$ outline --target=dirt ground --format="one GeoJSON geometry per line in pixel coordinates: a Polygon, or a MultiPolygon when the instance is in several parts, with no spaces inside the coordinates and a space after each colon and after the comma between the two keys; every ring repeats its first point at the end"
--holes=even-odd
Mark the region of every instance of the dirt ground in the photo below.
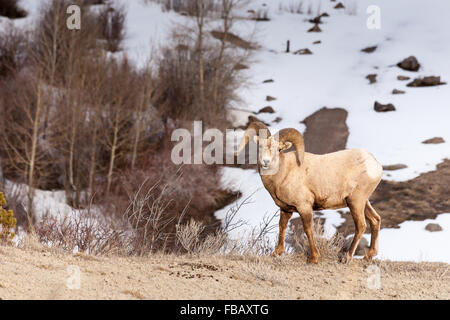
{"type": "Polygon", "coordinates": [[[98,257],[81,254],[71,255],[43,248],[37,245],[25,249],[6,247],[0,247],[0,299],[7,299],[450,299],[450,273],[448,264],[376,261],[369,265],[360,260],[354,260],[348,266],[329,259],[322,259],[318,265],[307,265],[303,256],[287,255],[278,258],[242,256],[219,256],[197,257],[162,255],[138,258],[111,257],[98,257]]]}

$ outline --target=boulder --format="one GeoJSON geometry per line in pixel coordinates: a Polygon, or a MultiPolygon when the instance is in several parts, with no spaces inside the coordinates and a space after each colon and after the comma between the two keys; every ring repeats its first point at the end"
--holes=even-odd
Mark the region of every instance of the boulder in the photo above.
{"type": "Polygon", "coordinates": [[[343,9],[346,7],[340,2],[333,8],[338,9],[343,9]]]}
{"type": "Polygon", "coordinates": [[[271,126],[269,124],[261,120],[254,116],[250,115],[249,117],[248,115],[248,121],[245,127],[242,128],[245,129],[250,125],[250,123],[259,121],[260,122],[261,122],[267,126],[271,126]]]}
{"type": "Polygon", "coordinates": [[[249,68],[248,66],[240,63],[237,63],[234,67],[233,69],[238,71],[239,70],[244,70],[249,68]]]}
{"type": "Polygon", "coordinates": [[[392,94],[403,94],[406,92],[401,90],[396,89],[393,89],[392,94]]]}
{"type": "Polygon", "coordinates": [[[315,24],[319,24],[323,23],[321,21],[322,15],[320,15],[315,17],[312,19],[307,20],[311,23],[315,24]]]}
{"type": "Polygon", "coordinates": [[[403,164],[394,164],[392,165],[383,165],[383,170],[388,171],[393,171],[402,169],[407,168],[407,165],[403,164]]]}
{"type": "Polygon", "coordinates": [[[361,50],[361,51],[366,53],[370,53],[374,52],[377,48],[377,46],[370,46],[372,47],[368,47],[361,50]]]}
{"type": "Polygon", "coordinates": [[[410,79],[410,77],[406,76],[399,75],[398,77],[397,75],[397,79],[401,81],[405,81],[410,79]]]}
{"type": "Polygon", "coordinates": [[[426,76],[428,77],[418,78],[414,79],[414,80],[406,85],[409,87],[423,87],[434,86],[443,85],[447,84],[445,82],[441,82],[441,80],[440,76],[426,76]]]}
{"type": "Polygon", "coordinates": [[[272,79],[266,79],[268,80],[264,80],[263,83],[272,83],[275,81],[272,79]]]}
{"type": "Polygon", "coordinates": [[[259,110],[257,114],[264,113],[275,113],[274,109],[270,106],[266,106],[259,110]]]}
{"type": "Polygon", "coordinates": [[[396,110],[395,106],[391,103],[387,104],[382,104],[377,101],[374,104],[374,110],[377,112],[385,112],[394,111],[396,110]]]}
{"type": "Polygon", "coordinates": [[[306,32],[322,32],[322,31],[319,26],[320,25],[316,24],[306,32]]]}
{"type": "Polygon", "coordinates": [[[312,54],[312,51],[307,48],[303,48],[305,49],[300,49],[294,52],[293,54],[298,55],[308,55],[312,54]]]}
{"type": "Polygon", "coordinates": [[[435,138],[431,138],[421,142],[424,144],[438,144],[445,143],[445,140],[441,137],[433,137],[435,138]]]}
{"type": "Polygon", "coordinates": [[[276,100],[276,98],[269,95],[267,96],[266,97],[266,101],[271,101],[276,100]]]}
{"type": "Polygon", "coordinates": [[[370,84],[372,84],[376,82],[377,80],[376,81],[377,74],[370,74],[366,76],[366,79],[368,79],[370,84]]]}
{"type": "Polygon", "coordinates": [[[405,70],[410,71],[418,71],[418,70],[420,67],[420,65],[418,61],[415,56],[411,56],[407,58],[397,64],[397,66],[405,70]]]}
{"type": "Polygon", "coordinates": [[[319,40],[315,41],[314,40],[313,44],[319,44],[322,42],[319,40]]]}
{"type": "Polygon", "coordinates": [[[277,118],[272,121],[273,123],[277,123],[281,122],[282,118],[280,117],[275,117],[277,118]]]}
{"type": "Polygon", "coordinates": [[[443,230],[441,226],[439,224],[435,223],[430,223],[426,225],[425,230],[429,231],[430,232],[436,232],[441,231],[443,230]]]}

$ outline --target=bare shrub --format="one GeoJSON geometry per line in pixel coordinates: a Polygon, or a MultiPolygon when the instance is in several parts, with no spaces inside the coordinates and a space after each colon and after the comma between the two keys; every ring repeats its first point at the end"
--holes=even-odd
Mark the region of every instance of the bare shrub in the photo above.
{"type": "Polygon", "coordinates": [[[233,103],[240,101],[235,91],[245,83],[245,75],[238,66],[248,65],[253,47],[249,41],[231,33],[234,19],[234,9],[239,6],[241,1],[226,0],[222,2],[221,19],[212,32],[208,32],[209,23],[207,9],[200,10],[192,17],[192,21],[186,26],[175,27],[169,44],[161,48],[161,58],[158,62],[157,76],[159,80],[159,86],[163,92],[160,99],[154,104],[158,109],[165,110],[164,114],[172,119],[189,120],[202,120],[207,124],[221,127],[225,127],[227,122],[226,117],[228,107],[233,103]]]}
{"type": "Polygon", "coordinates": [[[298,14],[302,14],[305,12],[303,11],[304,5],[304,0],[292,0],[287,4],[280,2],[279,5],[279,11],[290,12],[288,13],[298,14]]]}
{"type": "Polygon", "coordinates": [[[229,240],[224,247],[224,252],[232,254],[247,255],[253,256],[268,255],[274,251],[275,244],[270,235],[272,233],[276,230],[277,226],[274,222],[277,212],[272,214],[266,214],[261,221],[259,225],[251,228],[245,232],[241,232],[240,238],[238,239],[229,240]]]}
{"type": "Polygon", "coordinates": [[[161,4],[161,5],[165,11],[174,11],[181,14],[186,15],[195,16],[198,12],[198,6],[203,5],[206,11],[211,12],[219,12],[221,7],[220,4],[221,0],[151,0],[154,2],[161,4]]]}
{"type": "Polygon", "coordinates": [[[10,25],[8,25],[4,30],[0,31],[0,78],[5,78],[11,76],[15,74],[24,66],[26,58],[26,54],[28,42],[27,36],[23,32],[16,28],[10,25]]]}
{"type": "Polygon", "coordinates": [[[59,218],[46,214],[35,226],[35,233],[41,243],[49,247],[58,248],[71,253],[76,252],[81,252],[94,255],[105,254],[127,254],[129,249],[127,233],[121,228],[97,215],[93,214],[91,210],[77,212],[70,216],[59,218]]]}
{"type": "Polygon", "coordinates": [[[258,9],[254,15],[254,20],[259,21],[270,21],[268,10],[269,9],[261,8],[259,9],[258,9]]]}
{"type": "Polygon", "coordinates": [[[157,251],[165,251],[169,241],[172,241],[172,235],[170,231],[170,225],[175,223],[176,219],[182,219],[176,215],[167,213],[168,209],[173,201],[170,197],[173,192],[173,188],[167,183],[160,188],[159,182],[152,185],[148,184],[147,178],[139,187],[130,200],[129,205],[125,212],[125,217],[128,221],[133,231],[133,241],[132,245],[134,253],[140,255],[157,251]]]}
{"type": "MultiPolygon", "coordinates": [[[[315,222],[313,229],[313,234],[315,241],[316,246],[321,257],[334,260],[338,259],[343,250],[345,239],[342,234],[337,232],[329,238],[324,235],[324,229],[322,224],[315,222]]],[[[293,251],[296,253],[300,253],[306,257],[310,255],[310,249],[308,240],[305,233],[300,231],[293,225],[289,233],[288,237],[289,241],[288,242],[292,247],[293,251]]]]}
{"type": "Polygon", "coordinates": [[[4,16],[12,19],[23,18],[27,16],[27,12],[18,5],[18,0],[0,0],[0,16],[4,16]]]}
{"type": "Polygon", "coordinates": [[[134,170],[127,169],[121,172],[113,181],[110,196],[101,201],[114,207],[107,211],[114,212],[118,216],[124,213],[132,228],[135,236],[133,247],[136,253],[140,255],[157,251],[177,251],[176,226],[189,222],[192,218],[204,225],[202,233],[202,240],[210,234],[215,234],[220,227],[220,222],[214,217],[214,212],[235,200],[239,194],[220,188],[220,176],[217,167],[204,165],[186,166],[181,167],[172,163],[170,157],[171,149],[163,149],[158,153],[150,154],[145,161],[139,162],[134,170]],[[128,198],[123,199],[126,194],[128,198]]]}
{"type": "Polygon", "coordinates": [[[52,85],[70,84],[73,76],[73,72],[83,60],[92,58],[95,54],[99,54],[98,50],[97,40],[100,36],[100,23],[95,14],[89,10],[83,11],[83,27],[75,32],[67,28],[66,23],[67,16],[66,9],[71,4],[84,5],[82,0],[71,1],[67,0],[52,0],[44,5],[41,9],[39,19],[33,37],[33,43],[32,54],[33,60],[43,72],[44,78],[52,85]]]}
{"type": "Polygon", "coordinates": [[[219,253],[225,244],[227,239],[227,235],[224,230],[218,229],[213,233],[204,236],[205,225],[192,219],[187,224],[177,224],[176,229],[176,237],[179,244],[188,254],[205,255],[210,255],[219,253]]]}

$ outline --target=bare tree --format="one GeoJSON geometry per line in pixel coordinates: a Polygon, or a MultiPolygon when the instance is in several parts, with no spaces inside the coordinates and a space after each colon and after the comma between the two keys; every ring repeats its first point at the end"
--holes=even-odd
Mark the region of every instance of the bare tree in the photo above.
{"type": "Polygon", "coordinates": [[[34,190],[39,182],[37,180],[45,175],[45,170],[48,159],[49,146],[43,139],[45,113],[49,105],[48,97],[49,95],[44,85],[40,72],[37,71],[26,78],[14,79],[21,84],[21,92],[11,92],[13,97],[8,105],[3,107],[5,112],[2,117],[3,122],[2,126],[9,129],[1,132],[1,138],[8,161],[7,165],[11,167],[21,176],[23,181],[28,185],[28,201],[27,212],[30,225],[32,227],[34,190]]]}

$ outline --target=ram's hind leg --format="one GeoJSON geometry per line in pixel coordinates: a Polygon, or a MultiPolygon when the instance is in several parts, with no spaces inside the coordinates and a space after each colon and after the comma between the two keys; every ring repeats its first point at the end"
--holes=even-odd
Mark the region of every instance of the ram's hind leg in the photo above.
{"type": "Polygon", "coordinates": [[[363,234],[365,232],[366,226],[364,211],[367,199],[362,200],[358,197],[354,197],[353,199],[348,198],[346,201],[351,213],[354,220],[355,228],[355,234],[353,240],[347,253],[343,256],[342,262],[346,263],[350,262],[353,256],[363,234]]]}
{"type": "Polygon", "coordinates": [[[378,236],[380,228],[381,220],[380,216],[378,214],[375,210],[371,205],[369,201],[367,201],[365,208],[365,216],[367,219],[369,223],[371,230],[371,239],[370,246],[369,250],[365,256],[364,259],[368,260],[372,259],[372,257],[376,255],[378,251],[378,236]]]}
{"type": "Polygon", "coordinates": [[[285,247],[285,238],[287,226],[290,218],[291,218],[292,214],[292,213],[281,210],[280,213],[279,227],[279,231],[278,244],[272,255],[273,256],[281,255],[284,251],[285,247]]]}

